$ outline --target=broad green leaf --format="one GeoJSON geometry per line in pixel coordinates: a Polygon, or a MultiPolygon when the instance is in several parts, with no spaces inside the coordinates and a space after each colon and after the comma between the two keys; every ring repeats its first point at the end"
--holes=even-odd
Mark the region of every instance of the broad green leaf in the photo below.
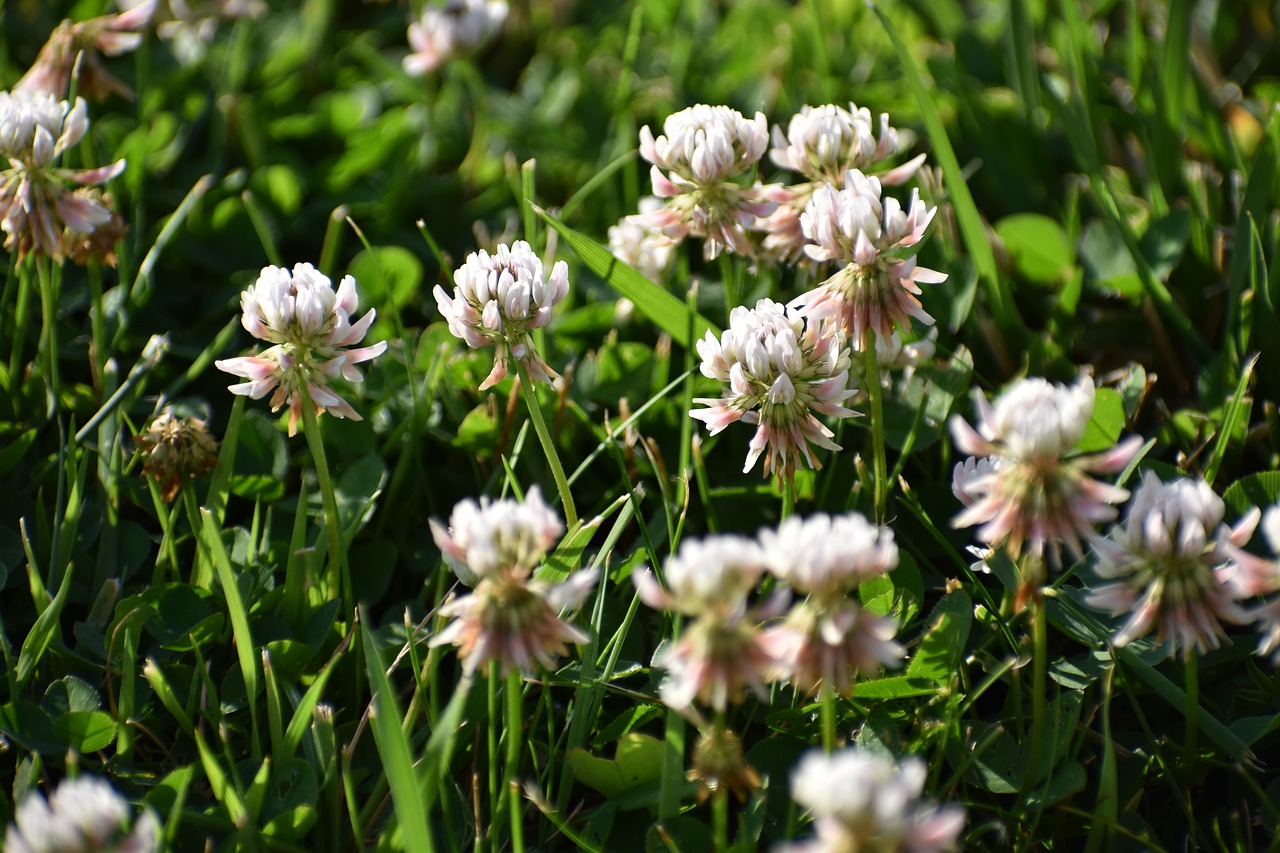
{"type": "Polygon", "coordinates": [[[486,404],[482,404],[467,413],[457,428],[456,436],[453,441],[456,446],[474,452],[490,451],[496,448],[499,434],[499,426],[486,404]]]}
{"type": "Polygon", "coordinates": [[[905,676],[914,679],[924,679],[934,682],[935,686],[950,683],[956,672],[956,667],[967,641],[973,618],[973,605],[968,595],[962,590],[955,590],[942,599],[930,615],[927,629],[905,672],[905,676]]]}
{"type": "Polygon", "coordinates": [[[557,231],[590,270],[601,278],[622,296],[632,301],[638,309],[676,342],[687,348],[709,331],[717,337],[720,333],[717,328],[700,315],[692,313],[684,303],[622,261],[613,256],[606,248],[585,235],[574,230],[539,208],[539,213],[546,222],[557,231]]]}
{"type": "Polygon", "coordinates": [[[1280,503],[1280,471],[1270,471],[1245,476],[1227,488],[1223,496],[1224,502],[1238,514],[1242,514],[1254,507],[1264,508],[1280,503]]]}
{"type": "Polygon", "coordinates": [[[1094,407],[1082,438],[1075,449],[1087,453],[1108,450],[1118,442],[1125,425],[1124,399],[1120,392],[1110,388],[1098,388],[1095,393],[1094,407]]]}
{"type": "Polygon", "coordinates": [[[1021,213],[1004,217],[995,224],[994,229],[1003,241],[1018,271],[1029,280],[1045,284],[1060,284],[1070,275],[1074,262],[1074,253],[1066,233],[1057,222],[1041,214],[1021,213]]]}
{"type": "Polygon", "coordinates": [[[73,749],[80,753],[92,753],[104,749],[112,743],[116,735],[116,723],[110,714],[100,711],[71,711],[54,720],[54,727],[60,737],[73,749]]]}
{"type": "Polygon", "coordinates": [[[882,678],[869,681],[859,681],[854,685],[853,694],[856,699],[897,699],[936,694],[939,688],[938,682],[931,678],[899,675],[882,678]]]}
{"type": "Polygon", "coordinates": [[[568,752],[567,759],[577,780],[608,797],[615,797],[630,789],[647,782],[657,781],[661,776],[664,747],[663,741],[648,735],[632,732],[622,737],[618,742],[615,759],[611,760],[592,756],[585,749],[577,748],[568,752]]]}

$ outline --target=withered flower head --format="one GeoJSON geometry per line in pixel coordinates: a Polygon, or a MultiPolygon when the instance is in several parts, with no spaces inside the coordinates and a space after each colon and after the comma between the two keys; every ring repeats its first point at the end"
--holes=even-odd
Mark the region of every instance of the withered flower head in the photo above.
{"type": "Polygon", "coordinates": [[[143,460],[143,474],[157,481],[167,502],[173,500],[184,482],[207,473],[215,466],[217,458],[217,442],[210,434],[204,421],[193,417],[176,417],[166,408],[142,433],[133,437],[143,460]]]}

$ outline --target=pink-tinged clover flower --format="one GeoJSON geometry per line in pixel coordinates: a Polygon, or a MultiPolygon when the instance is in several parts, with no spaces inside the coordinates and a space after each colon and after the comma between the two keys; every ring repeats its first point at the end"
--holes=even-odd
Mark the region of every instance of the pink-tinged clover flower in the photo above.
{"type": "Polygon", "coordinates": [[[763,696],[768,674],[775,664],[764,645],[760,623],[771,613],[768,605],[763,612],[749,608],[747,599],[764,572],[763,554],[757,542],[738,535],[717,535],[698,540],[686,540],[664,566],[665,592],[648,569],[632,575],[642,602],[655,609],[681,613],[690,617],[679,636],[654,663],[668,670],[660,689],[661,701],[676,710],[688,709],[696,698],[719,712],[740,699],[746,686],[763,696]]]}
{"type": "MultiPolygon", "coordinates": [[[[175,58],[184,66],[196,65],[203,60],[218,31],[220,22],[259,18],[268,10],[264,0],[169,0],[163,5],[156,8],[155,20],[157,36],[169,44],[175,58]]],[[[157,6],[155,0],[117,0],[117,4],[124,10],[135,12],[141,7],[149,5],[157,6]]]]}
{"type": "Polygon", "coordinates": [[[865,611],[853,595],[859,583],[889,573],[898,564],[898,550],[891,530],[874,526],[858,513],[832,517],[821,513],[804,519],[794,515],[783,522],[777,530],[761,530],[760,539],[768,569],[794,590],[805,595],[780,623],[765,629],[765,641],[771,655],[778,660],[777,678],[790,681],[799,689],[815,694],[823,685],[839,695],[850,695],[854,674],[875,678],[881,668],[896,665],[904,655],[902,647],[892,641],[897,629],[893,621],[865,611]]]}
{"type": "Polygon", "coordinates": [[[452,296],[438,284],[434,291],[436,302],[452,333],[473,348],[495,346],[495,363],[489,375],[480,385],[480,390],[488,389],[507,376],[509,358],[522,362],[533,380],[553,382],[559,375],[547,365],[531,339],[530,332],[549,324],[554,307],[568,292],[567,266],[564,261],[556,261],[549,277],[544,277],[543,264],[526,241],[517,241],[510,248],[501,243],[493,255],[484,250],[470,254],[454,275],[455,288],[452,296]]]}
{"type": "Polygon", "coordinates": [[[564,530],[559,519],[543,500],[537,486],[530,489],[523,502],[512,500],[464,500],[453,509],[448,529],[431,519],[431,531],[446,560],[462,582],[475,591],[445,603],[438,612],[454,620],[430,640],[431,646],[457,645],[466,672],[473,673],[485,662],[495,661],[504,674],[516,670],[531,672],[536,662],[549,669],[555,666],[554,656],[567,653],[567,644],[586,644],[588,635],[559,618],[562,610],[579,604],[595,584],[596,571],[577,571],[569,580],[554,586],[530,577],[564,530]]]}
{"type": "Polygon", "coordinates": [[[742,185],[733,180],[751,169],[761,158],[768,145],[768,128],[763,112],[749,120],[730,107],[699,104],[666,117],[662,135],[655,137],[647,125],[640,130],[640,155],[650,163],[654,195],[667,200],[663,208],[643,215],[646,221],[677,241],[689,236],[704,238],[704,255],[711,260],[725,249],[751,258],[755,252],[746,231],[775,208],[768,196],[769,188],[742,185]]]}
{"type": "Polygon", "coordinates": [[[916,189],[905,211],[895,198],[882,198],[882,180],[854,169],[846,173],[842,190],[828,183],[814,191],[801,217],[802,232],[812,242],[804,246],[805,254],[814,261],[835,261],[846,265],[818,287],[794,299],[791,304],[818,320],[834,319],[856,350],[864,350],[867,331],[874,330],[879,338],[889,338],[896,324],[908,328],[912,316],[929,325],[934,321],[918,302],[919,283],[941,283],[947,275],[917,265],[916,257],[902,258],[898,253],[919,243],[938,208],[925,206],[916,189]]]}
{"type": "MultiPolygon", "coordinates": [[[[878,130],[873,126],[871,112],[850,102],[848,110],[839,105],[805,106],[790,120],[785,136],[780,125],[773,127],[770,158],[779,167],[800,173],[814,183],[840,184],[849,170],[856,169],[866,173],[878,164],[898,153],[900,147],[898,131],[890,126],[888,114],[880,114],[878,130]]],[[[907,163],[878,175],[883,186],[899,185],[909,179],[924,161],[924,154],[907,163]]]]}
{"type": "MultiPolygon", "coordinates": [[[[1251,616],[1257,623],[1262,636],[1257,649],[1258,654],[1272,656],[1273,663],[1280,662],[1280,596],[1251,612],[1251,616]]],[[[1274,560],[1261,561],[1251,557],[1252,561],[1246,563],[1250,568],[1244,579],[1245,591],[1250,595],[1265,595],[1280,589],[1280,565],[1274,560]]],[[[1272,506],[1262,515],[1262,529],[1272,553],[1280,555],[1280,506],[1272,506]]]]}
{"type": "Polygon", "coordinates": [[[1203,480],[1183,478],[1166,483],[1148,470],[1129,505],[1125,522],[1114,527],[1107,538],[1095,541],[1096,572],[1106,583],[1092,590],[1085,599],[1090,606],[1127,618],[1112,641],[1120,647],[1155,630],[1157,643],[1170,643],[1170,653],[1181,651],[1184,658],[1218,648],[1225,635],[1222,621],[1245,625],[1252,618],[1237,602],[1258,592],[1272,572],[1268,563],[1243,551],[1262,515],[1255,507],[1231,529],[1222,523],[1226,505],[1203,480]]]}
{"type": "Polygon", "coordinates": [[[241,294],[242,326],[256,338],[272,345],[256,355],[215,361],[218,369],[248,380],[230,387],[231,393],[260,399],[274,390],[270,403],[273,412],[289,403],[288,433],[293,437],[302,414],[304,388],[317,414],[327,411],[338,418],[363,419],[331,386],[331,381],[340,377],[352,383],[364,379],[356,365],[381,355],[388,348],[385,341],[368,346],[352,348],[364,338],[377,314],[372,308],[354,324],[350,319],[359,306],[355,279],[345,275],[335,293],[329,278],[307,263],[299,263],[292,271],[276,266],[264,267],[257,281],[241,294]]]}
{"type": "Polygon", "coordinates": [[[651,195],[640,199],[639,213],[627,216],[608,229],[608,243],[610,251],[615,257],[634,268],[651,281],[659,282],[674,258],[676,242],[659,229],[650,224],[647,217],[661,208],[661,201],[651,195]]]}
{"type": "Polygon", "coordinates": [[[500,31],[508,15],[508,3],[501,0],[450,0],[443,5],[428,5],[423,8],[420,18],[409,25],[407,38],[413,51],[403,60],[405,72],[416,77],[429,73],[454,57],[465,55],[477,49],[500,31]]]}
{"type": "Polygon", "coordinates": [[[697,398],[693,401],[708,407],[691,411],[691,416],[705,422],[714,436],[736,420],[757,426],[743,470],[750,471],[761,454],[765,454],[764,473],[790,478],[802,460],[812,469],[822,466],[810,451],[809,444],[838,451],[840,447],[831,440],[834,433],[818,420],[818,414],[842,419],[857,414],[841,404],[855,393],[849,386],[850,354],[838,332],[768,299],[761,299],[753,310],[740,306],[731,311],[729,328],[717,340],[710,332],[695,345],[702,359],[701,373],[726,384],[720,398],[697,398]]]}
{"type": "Polygon", "coordinates": [[[69,91],[72,72],[78,56],[82,56],[76,91],[95,100],[102,100],[113,94],[132,99],[132,90],[106,69],[102,56],[115,57],[135,50],[142,41],[141,30],[148,25],[155,10],[156,0],[146,0],[130,10],[117,14],[100,16],[77,22],[64,20],[55,29],[32,65],[14,87],[35,94],[45,94],[60,97],[69,91]]]}
{"type": "Polygon", "coordinates": [[[8,167],[0,171],[0,228],[5,234],[4,248],[16,253],[19,261],[32,251],[58,262],[69,256],[80,262],[90,257],[114,264],[114,245],[125,229],[99,187],[125,170],[125,160],[100,168],[81,170],[62,168],[55,165],[64,152],[78,144],[89,128],[86,102],[78,97],[73,105],[49,95],[19,90],[0,93],[0,161],[7,161],[8,167]]]}
{"type": "Polygon", "coordinates": [[[62,781],[48,800],[38,793],[30,793],[19,805],[4,838],[3,849],[8,853],[90,853],[94,851],[114,851],[118,853],[152,853],[160,848],[161,827],[154,813],[147,808],[134,821],[128,803],[104,780],[86,776],[62,781]]]}
{"type": "Polygon", "coordinates": [[[812,751],[803,756],[792,775],[792,798],[811,813],[817,835],[812,841],[782,846],[778,853],[848,853],[870,851],[877,853],[926,853],[953,849],[965,823],[965,808],[955,805],[935,807],[922,798],[927,773],[923,761],[911,756],[898,764],[876,753],[852,748],[829,754],[812,751]]]}
{"type": "Polygon", "coordinates": [[[1016,560],[1025,544],[1036,558],[1043,558],[1047,544],[1056,556],[1059,544],[1065,544],[1072,556],[1082,556],[1081,538],[1095,537],[1095,525],[1116,518],[1115,506],[1129,497],[1126,490],[1094,480],[1089,474],[1112,474],[1125,469],[1143,443],[1137,436],[1124,440],[1108,451],[1094,454],[1072,453],[1084,434],[1094,407],[1095,388],[1091,378],[1082,375],[1072,387],[1034,378],[1020,380],[1003,393],[992,407],[980,390],[974,394],[979,420],[977,431],[957,415],[948,422],[957,449],[972,456],[956,465],[953,477],[953,491],[966,508],[952,520],[955,527],[979,526],[977,537],[990,545],[1003,545],[1016,560]]]}

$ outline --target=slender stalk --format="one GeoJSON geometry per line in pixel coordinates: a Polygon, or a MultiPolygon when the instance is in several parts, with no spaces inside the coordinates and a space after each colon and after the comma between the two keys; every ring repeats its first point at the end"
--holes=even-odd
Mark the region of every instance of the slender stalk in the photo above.
{"type": "MultiPolygon", "coordinates": [[[[487,690],[488,723],[487,730],[488,787],[490,818],[486,834],[489,838],[492,850],[498,850],[498,844],[494,834],[498,818],[500,800],[498,796],[499,780],[498,762],[497,758],[499,737],[498,732],[499,723],[497,689],[497,685],[501,675],[497,660],[490,662],[487,690]]],[[[481,837],[481,831],[477,821],[477,837],[481,837]]]]}
{"type": "Polygon", "coordinates": [[[329,568],[328,593],[344,598],[344,610],[349,613],[354,609],[354,597],[351,586],[336,495],[327,461],[318,415],[305,385],[300,385],[299,392],[302,398],[302,410],[305,436],[313,459],[322,496],[328,548],[328,562],[329,568]]]}
{"type": "Polygon", "coordinates": [[[794,513],[796,498],[794,478],[793,473],[788,471],[784,479],[782,494],[782,505],[781,509],[780,520],[785,520],[794,513]]]}
{"type": "Polygon", "coordinates": [[[42,322],[41,343],[47,357],[48,407],[49,417],[53,417],[59,405],[61,392],[60,373],[58,363],[57,310],[59,301],[48,260],[37,256],[35,261],[42,307],[42,322]]]}
{"type": "Polygon", "coordinates": [[[1199,694],[1198,657],[1194,654],[1188,654],[1185,661],[1185,673],[1186,705],[1185,720],[1186,728],[1185,745],[1187,766],[1189,772],[1193,770],[1197,759],[1199,719],[1199,694]]]}
{"type": "Polygon", "coordinates": [[[873,440],[874,512],[876,523],[882,525],[886,523],[888,483],[884,433],[884,425],[882,393],[876,346],[876,334],[874,329],[868,329],[864,343],[865,371],[867,388],[871,406],[871,428],[873,440]]]}
{"type": "Polygon", "coordinates": [[[1026,765],[1026,775],[1023,788],[1024,796],[1030,794],[1038,781],[1045,744],[1047,685],[1047,615],[1042,591],[1037,583],[1031,598],[1031,612],[1033,639],[1032,725],[1029,752],[1026,765]]]}
{"type": "Polygon", "coordinates": [[[522,743],[523,716],[521,711],[523,679],[517,668],[507,677],[506,688],[507,725],[506,775],[509,797],[509,814],[513,853],[523,853],[524,849],[522,818],[522,810],[523,800],[517,780],[522,743]]]}
{"type": "MultiPolygon", "coordinates": [[[[721,783],[716,788],[712,795],[714,848],[717,853],[726,853],[729,849],[729,820],[728,793],[727,786],[721,783]]],[[[717,711],[714,724],[716,728],[717,741],[723,743],[726,726],[724,711],[717,711]]]]}
{"type": "Polygon", "coordinates": [[[821,687],[820,698],[820,710],[822,730],[822,745],[824,753],[831,753],[835,751],[836,730],[835,695],[829,684],[824,681],[821,687]]]}
{"type": "Polygon", "coordinates": [[[523,362],[516,361],[517,369],[522,392],[525,397],[527,408],[536,433],[541,443],[559,493],[565,514],[567,529],[571,529],[577,524],[578,518],[566,476],[548,428],[538,403],[536,389],[523,362]]]}

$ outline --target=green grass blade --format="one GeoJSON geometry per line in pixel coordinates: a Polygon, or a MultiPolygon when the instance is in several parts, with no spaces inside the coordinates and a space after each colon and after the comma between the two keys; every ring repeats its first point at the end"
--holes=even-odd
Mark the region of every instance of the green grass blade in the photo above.
{"type": "Polygon", "coordinates": [[[938,163],[943,171],[946,188],[952,202],[962,237],[981,279],[987,288],[988,301],[999,326],[1006,335],[1015,334],[1022,324],[1016,314],[1011,293],[999,273],[994,253],[981,217],[971,194],[939,113],[910,53],[889,17],[875,2],[871,6],[884,27],[898,59],[909,90],[918,107],[938,163]]]}
{"type": "Polygon", "coordinates": [[[59,625],[59,619],[69,594],[73,572],[70,565],[63,576],[57,592],[51,602],[39,615],[21,646],[17,666],[17,681],[19,686],[25,686],[33,675],[40,660],[49,646],[53,636],[59,625]]]}
{"type": "Polygon", "coordinates": [[[360,632],[372,695],[369,715],[372,729],[390,789],[395,812],[405,849],[412,851],[432,851],[434,847],[427,819],[426,797],[415,771],[409,743],[401,727],[402,717],[371,631],[367,612],[361,607],[359,611],[360,632]]]}
{"type": "Polygon", "coordinates": [[[717,337],[720,333],[716,327],[700,315],[694,314],[679,300],[630,266],[616,258],[603,246],[542,210],[535,208],[541,217],[558,232],[588,268],[601,278],[622,296],[632,301],[638,309],[676,342],[687,348],[692,346],[692,341],[702,338],[708,330],[717,337]],[[692,325],[692,340],[689,332],[692,325]]]}
{"type": "Polygon", "coordinates": [[[262,754],[257,727],[256,699],[258,684],[257,660],[246,609],[219,528],[210,509],[201,507],[202,526],[199,537],[200,548],[214,567],[226,600],[234,639],[248,701],[252,733],[251,743],[255,760],[259,759],[262,754]]]}
{"type": "Polygon", "coordinates": [[[1254,355],[1243,367],[1235,389],[1229,400],[1220,430],[1205,471],[1204,480],[1212,485],[1219,471],[1233,436],[1243,421],[1247,421],[1249,411],[1252,407],[1251,399],[1246,406],[1248,385],[1260,356],[1254,355]]]}

